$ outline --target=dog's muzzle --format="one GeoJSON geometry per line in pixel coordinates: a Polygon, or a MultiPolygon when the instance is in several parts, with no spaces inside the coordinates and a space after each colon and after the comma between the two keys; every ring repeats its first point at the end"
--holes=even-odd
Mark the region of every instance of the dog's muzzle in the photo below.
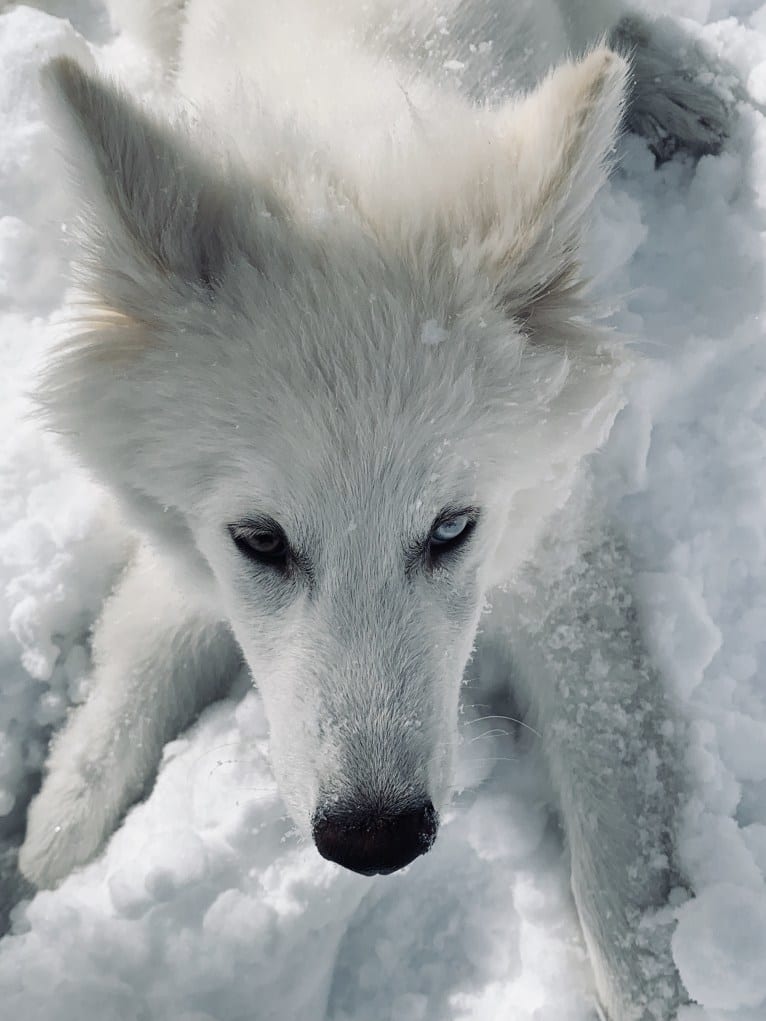
{"type": "Polygon", "coordinates": [[[319,853],[325,858],[355,872],[370,876],[378,874],[388,875],[406,866],[417,857],[429,851],[435,840],[438,828],[438,815],[429,799],[416,807],[409,806],[405,812],[388,812],[355,805],[332,806],[316,813],[313,822],[313,837],[319,853]]]}

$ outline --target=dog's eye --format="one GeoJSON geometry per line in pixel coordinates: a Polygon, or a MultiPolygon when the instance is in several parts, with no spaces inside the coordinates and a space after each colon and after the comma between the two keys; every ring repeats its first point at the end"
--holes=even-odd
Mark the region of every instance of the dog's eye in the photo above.
{"type": "Polygon", "coordinates": [[[431,542],[440,545],[446,544],[452,542],[464,533],[469,524],[469,519],[467,514],[461,514],[438,525],[431,533],[431,542]]]}
{"type": "Polygon", "coordinates": [[[428,541],[428,554],[432,560],[460,546],[471,535],[477,520],[477,513],[467,510],[459,513],[437,519],[431,531],[428,541]]]}
{"type": "Polygon", "coordinates": [[[286,563],[289,551],[289,547],[285,534],[274,521],[268,525],[259,523],[244,523],[229,526],[229,532],[236,546],[244,555],[253,560],[270,566],[283,567],[286,563]]]}

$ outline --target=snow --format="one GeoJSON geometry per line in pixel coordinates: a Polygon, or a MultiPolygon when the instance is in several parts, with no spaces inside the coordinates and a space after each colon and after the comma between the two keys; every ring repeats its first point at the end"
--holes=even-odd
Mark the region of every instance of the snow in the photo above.
{"type": "Polygon", "coordinates": [[[449,335],[447,330],[434,319],[429,319],[424,322],[421,332],[421,343],[428,345],[437,345],[446,340],[449,335]]]}
{"type": "Polygon", "coordinates": [[[766,970],[762,965],[766,957],[766,893],[761,882],[760,887],[753,891],[731,883],[713,882],[686,906],[673,939],[675,958],[691,997],[712,1007],[732,1011],[742,1007],[760,1007],[766,1000],[766,970]]]}
{"type": "MultiPolygon", "coordinates": [[[[3,1016],[45,1021],[213,1021],[314,1019],[328,1021],[592,1021],[590,978],[569,894],[565,862],[534,740],[522,741],[468,706],[464,719],[463,793],[457,800],[431,853],[400,875],[365,879],[332,866],[294,836],[269,770],[266,722],[258,697],[242,676],[229,699],[209,708],[194,727],[168,746],[155,789],[129,815],[103,855],[56,890],[20,900],[0,945],[0,999],[3,1016]]],[[[639,566],[639,595],[649,627],[648,639],[687,724],[688,795],[681,820],[680,856],[698,896],[675,907],[674,957],[695,1004],[682,1010],[681,1021],[764,1021],[766,1014],[766,352],[763,337],[766,200],[766,122],[760,110],[742,101],[733,136],[722,156],[655,168],[643,142],[625,139],[620,168],[600,202],[588,256],[605,303],[644,360],[607,446],[593,463],[639,566]]],[[[52,728],[87,694],[88,630],[125,557],[125,542],[105,497],[28,418],[30,380],[54,334],[65,291],[67,197],[50,154],[55,143],[44,123],[36,77],[40,62],[53,52],[120,65],[139,82],[147,75],[140,58],[124,40],[111,41],[94,5],[60,3],[92,45],[66,20],[21,7],[0,14],[0,467],[0,839],[17,844],[26,804],[52,728]]],[[[661,6],[732,65],[755,104],[766,96],[766,7],[741,0],[674,0],[661,6]]],[[[12,850],[0,856],[0,899],[11,899],[12,850]]],[[[445,340],[440,324],[424,323],[423,343],[445,340]]]]}

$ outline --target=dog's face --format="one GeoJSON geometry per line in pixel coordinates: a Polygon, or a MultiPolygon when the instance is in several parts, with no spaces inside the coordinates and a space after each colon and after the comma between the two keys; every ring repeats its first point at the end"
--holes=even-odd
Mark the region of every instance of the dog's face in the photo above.
{"type": "MultiPolygon", "coordinates": [[[[230,622],[264,698],[271,728],[273,761],[283,795],[299,825],[312,830],[320,852],[358,872],[393,871],[430,847],[451,784],[459,689],[487,590],[527,555],[545,517],[562,499],[575,462],[599,442],[616,409],[614,357],[582,323],[576,241],[617,127],[625,69],[616,56],[601,50],[551,76],[536,94],[493,115],[466,110],[465,137],[441,193],[430,179],[419,198],[396,202],[396,179],[339,199],[336,173],[321,217],[306,215],[294,167],[282,182],[209,165],[192,153],[189,137],[158,126],[109,86],[88,78],[70,62],[55,63],[48,75],[67,117],[78,174],[85,178],[84,254],[78,265],[88,307],[79,338],[58,355],[40,392],[52,425],[70,434],[80,458],[115,492],[138,526],[195,568],[204,599],[230,622]]],[[[410,168],[424,168],[421,150],[410,168]]]]}
{"type": "MultiPolygon", "coordinates": [[[[313,359],[291,364],[286,388],[273,381],[270,416],[264,422],[261,403],[228,389],[240,427],[227,426],[225,464],[211,468],[206,488],[194,497],[188,518],[198,546],[214,573],[227,613],[265,701],[271,727],[272,756],[282,790],[295,816],[305,826],[333,811],[403,814],[430,802],[439,811],[448,793],[456,734],[458,689],[473,640],[495,548],[507,516],[500,466],[504,459],[491,381],[480,387],[476,365],[470,383],[453,378],[449,345],[467,343],[455,321],[444,333],[442,353],[423,343],[420,334],[437,329],[429,320],[408,322],[398,298],[379,287],[375,302],[390,305],[378,325],[396,333],[408,370],[371,382],[353,346],[381,340],[371,320],[365,337],[341,324],[338,304],[325,349],[332,349],[332,368],[324,379],[313,359]],[[447,371],[453,384],[443,389],[428,382],[447,371]]],[[[278,318],[289,321],[292,313],[285,307],[278,318]]]]}
{"type": "MultiPolygon", "coordinates": [[[[349,818],[376,815],[391,817],[441,809],[448,793],[457,728],[457,703],[461,676],[473,642],[488,569],[503,517],[497,494],[477,464],[477,448],[466,438],[400,415],[374,419],[358,417],[360,410],[334,406],[331,429],[321,419],[326,413],[307,396],[302,410],[286,405],[274,439],[262,450],[242,443],[232,467],[190,516],[198,545],[215,574],[226,611],[264,699],[271,728],[272,757],[281,790],[296,820],[305,828],[340,813],[349,818]]],[[[354,854],[334,854],[318,839],[321,849],[351,865],[354,854]]]]}

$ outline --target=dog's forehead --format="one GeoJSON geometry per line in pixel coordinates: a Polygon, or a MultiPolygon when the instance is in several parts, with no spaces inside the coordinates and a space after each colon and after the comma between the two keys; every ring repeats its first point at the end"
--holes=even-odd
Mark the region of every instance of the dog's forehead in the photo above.
{"type": "Polygon", "coordinates": [[[477,502],[493,460],[491,449],[484,455],[476,435],[463,435],[457,422],[446,423],[435,415],[425,420],[403,414],[379,414],[369,407],[365,418],[357,407],[338,408],[319,422],[310,408],[293,409],[290,419],[263,441],[248,442],[240,438],[232,460],[238,497],[246,503],[250,501],[279,520],[309,523],[323,532],[386,520],[394,527],[408,522],[417,528],[447,507],[469,506],[477,502]]]}
{"type": "Polygon", "coordinates": [[[468,375],[471,388],[494,387],[499,373],[506,372],[515,359],[518,329],[487,296],[459,293],[452,272],[421,266],[364,238],[347,247],[330,232],[321,252],[299,249],[283,279],[263,278],[249,265],[239,265],[219,297],[213,329],[224,349],[233,341],[252,353],[252,376],[239,364],[240,380],[247,386],[256,386],[260,400],[280,399],[309,400],[320,395],[326,409],[359,399],[380,415],[393,405],[407,411],[425,404],[426,395],[459,411],[468,375]]]}
{"type": "MultiPolygon", "coordinates": [[[[398,492],[398,486],[476,474],[476,462],[483,460],[492,434],[507,433],[506,387],[516,361],[513,328],[498,315],[491,325],[476,314],[470,317],[440,307],[433,295],[386,287],[368,292],[346,280],[328,288],[322,313],[293,293],[258,317],[241,320],[233,329],[243,331],[250,358],[233,366],[225,351],[231,338],[223,337],[221,354],[205,352],[216,381],[208,388],[221,393],[214,409],[217,435],[222,416],[234,415],[227,432],[238,474],[267,476],[273,489],[305,491],[308,479],[352,496],[384,481],[388,492],[398,492]]],[[[195,404],[203,410],[210,400],[202,392],[195,404]]]]}
{"type": "MultiPolygon", "coordinates": [[[[236,302],[222,293],[213,327],[203,336],[191,336],[208,368],[204,380],[187,373],[189,406],[196,408],[195,434],[210,463],[205,477],[218,476],[231,503],[225,513],[260,511],[277,519],[314,520],[326,531],[333,521],[412,520],[413,527],[424,528],[446,505],[469,506],[478,502],[477,494],[500,461],[499,448],[508,446],[508,384],[517,370],[520,342],[513,324],[498,311],[482,306],[461,307],[431,281],[407,277],[403,270],[391,270],[372,286],[361,266],[331,275],[327,266],[319,275],[293,273],[288,287],[279,292],[251,277],[244,279],[236,302]],[[234,344],[241,355],[235,360],[228,354],[234,344]],[[226,451],[220,451],[220,435],[227,436],[226,451]]],[[[196,359],[176,359],[174,373],[182,370],[196,359]]]]}

